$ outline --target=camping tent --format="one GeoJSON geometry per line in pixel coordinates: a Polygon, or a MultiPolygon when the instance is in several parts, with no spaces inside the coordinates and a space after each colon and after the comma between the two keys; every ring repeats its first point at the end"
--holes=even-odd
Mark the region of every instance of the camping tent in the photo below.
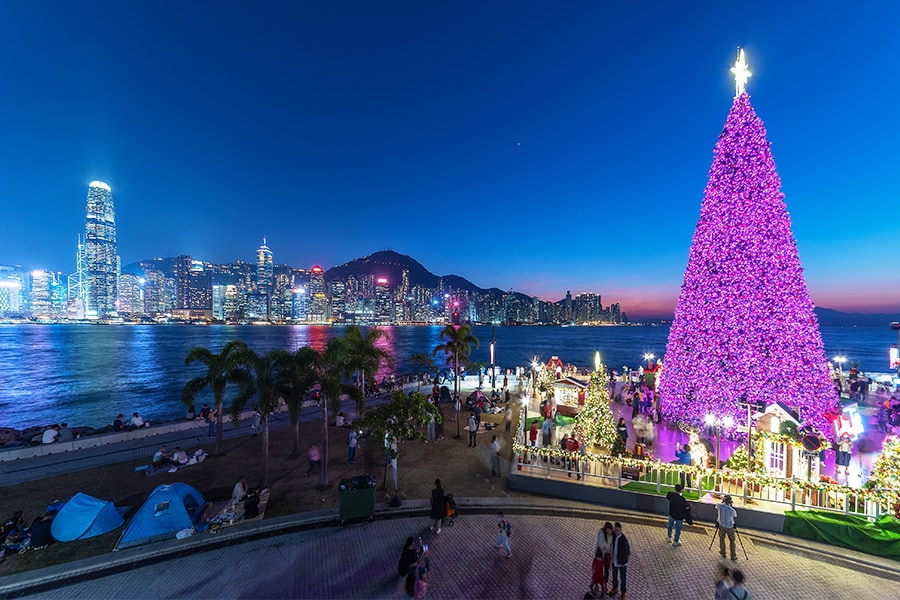
{"type": "Polygon", "coordinates": [[[206,503],[202,495],[192,486],[182,483],[159,485],[153,490],[147,500],[138,510],[123,532],[115,550],[172,538],[181,530],[191,527],[199,521],[206,503]]]}
{"type": "Polygon", "coordinates": [[[51,532],[54,538],[59,541],[65,542],[88,538],[101,535],[110,532],[124,524],[124,520],[112,502],[99,499],[83,493],[79,492],[66,502],[52,521],[51,532]]]}

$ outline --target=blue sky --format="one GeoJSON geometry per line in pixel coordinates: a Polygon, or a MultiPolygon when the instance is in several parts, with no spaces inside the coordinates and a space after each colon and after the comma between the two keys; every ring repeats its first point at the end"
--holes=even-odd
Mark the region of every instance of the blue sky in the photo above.
{"type": "Polygon", "coordinates": [[[896,25],[900,20],[899,3],[545,2],[32,2],[9,0],[0,4],[0,73],[5,84],[0,99],[0,212],[5,223],[0,263],[73,271],[76,236],[82,232],[87,183],[100,178],[113,187],[122,262],[187,253],[210,261],[250,260],[265,235],[278,263],[332,266],[387,247],[415,258],[436,274],[463,274],[478,285],[512,288],[549,299],[594,290],[635,316],[671,313],[677,298],[715,144],[735,94],[730,68],[738,45],[744,46],[753,76],[747,85],[754,107],[766,126],[815,304],[843,310],[900,311],[897,205],[900,167],[896,25]]]}

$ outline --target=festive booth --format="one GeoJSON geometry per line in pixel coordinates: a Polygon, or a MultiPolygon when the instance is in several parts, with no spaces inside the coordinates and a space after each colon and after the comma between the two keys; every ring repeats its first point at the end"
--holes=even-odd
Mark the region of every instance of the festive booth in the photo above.
{"type": "Polygon", "coordinates": [[[588,387],[588,383],[572,377],[565,377],[567,378],[557,379],[552,383],[553,399],[558,414],[573,417],[577,415],[581,410],[585,403],[585,395],[588,387]]]}
{"type": "Polygon", "coordinates": [[[817,434],[795,437],[788,434],[783,430],[799,431],[800,423],[798,414],[780,401],[769,405],[763,413],[756,413],[753,417],[756,421],[756,428],[762,438],[763,448],[763,465],[769,475],[774,477],[810,481],[819,481],[819,473],[821,464],[820,455],[822,449],[822,441],[817,434]]]}
{"type": "Polygon", "coordinates": [[[546,366],[547,372],[558,378],[562,377],[566,369],[565,365],[561,359],[557,356],[551,356],[551,357],[546,366]]]}

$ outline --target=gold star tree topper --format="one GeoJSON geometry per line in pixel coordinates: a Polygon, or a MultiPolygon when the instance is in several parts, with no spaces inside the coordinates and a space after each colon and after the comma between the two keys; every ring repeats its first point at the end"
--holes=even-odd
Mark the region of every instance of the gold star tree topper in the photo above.
{"type": "Polygon", "coordinates": [[[752,75],[745,60],[744,50],[742,48],[738,48],[738,57],[734,66],[729,70],[734,74],[736,89],[736,97],[741,96],[745,91],[746,82],[752,75]]]}

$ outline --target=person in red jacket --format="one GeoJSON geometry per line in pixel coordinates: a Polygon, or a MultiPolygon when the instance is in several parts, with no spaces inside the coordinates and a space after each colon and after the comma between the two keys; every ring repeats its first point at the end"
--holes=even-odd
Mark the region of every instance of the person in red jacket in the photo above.
{"type": "MultiPolygon", "coordinates": [[[[537,421],[534,421],[531,426],[529,430],[529,445],[535,449],[538,435],[538,431],[537,421]]],[[[526,460],[526,463],[537,460],[536,459],[535,455],[532,453],[529,460],[526,460]]]]}
{"type": "Polygon", "coordinates": [[[567,458],[568,472],[568,477],[571,477],[573,469],[576,471],[577,479],[580,480],[581,476],[579,469],[578,460],[573,456],[576,456],[580,449],[580,445],[574,434],[566,439],[566,450],[571,456],[567,458]]]}

